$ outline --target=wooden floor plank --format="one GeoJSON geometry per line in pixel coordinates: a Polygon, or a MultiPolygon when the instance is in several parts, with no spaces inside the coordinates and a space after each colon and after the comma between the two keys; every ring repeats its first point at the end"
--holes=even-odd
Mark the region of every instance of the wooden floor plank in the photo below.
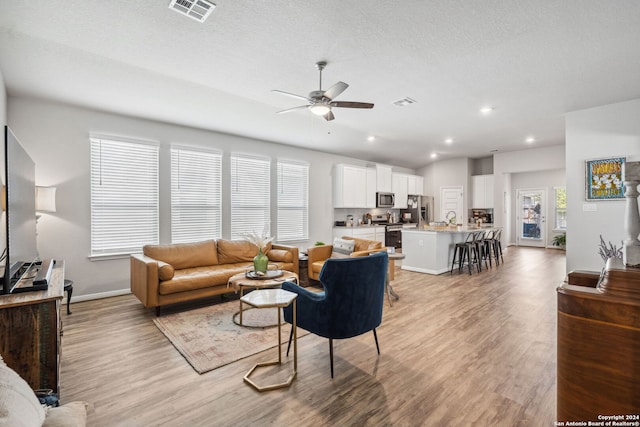
{"type": "Polygon", "coordinates": [[[382,353],[378,358],[372,333],[334,343],[335,379],[330,378],[327,340],[310,334],[299,340],[298,376],[290,388],[260,393],[243,383],[243,376],[253,364],[273,357],[266,351],[199,376],[151,321],[154,315],[130,295],[73,304],[73,315],[63,315],[61,394],[63,402],[82,400],[90,402],[89,424],[93,426],[308,425],[320,426],[349,425],[403,426],[424,425],[553,425],[555,417],[556,340],[556,288],[566,275],[563,251],[512,246],[505,252],[505,263],[481,273],[432,276],[397,269],[393,288],[402,298],[391,307],[385,302],[383,323],[377,331],[382,353]]]}

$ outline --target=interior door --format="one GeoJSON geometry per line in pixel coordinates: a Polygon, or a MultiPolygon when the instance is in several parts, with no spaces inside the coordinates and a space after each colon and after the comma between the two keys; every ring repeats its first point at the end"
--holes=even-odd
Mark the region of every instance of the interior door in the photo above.
{"type": "Polygon", "coordinates": [[[517,210],[517,245],[523,246],[546,247],[546,190],[542,189],[532,189],[528,190],[517,190],[517,201],[518,205],[517,210]]]}
{"type": "Polygon", "coordinates": [[[462,224],[464,223],[463,212],[463,194],[462,187],[441,187],[441,214],[439,220],[442,221],[448,222],[453,218],[453,223],[462,224]]]}

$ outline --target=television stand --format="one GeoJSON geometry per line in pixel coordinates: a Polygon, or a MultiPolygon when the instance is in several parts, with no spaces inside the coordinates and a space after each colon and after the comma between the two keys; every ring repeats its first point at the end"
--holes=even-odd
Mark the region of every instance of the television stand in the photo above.
{"type": "Polygon", "coordinates": [[[60,347],[61,323],[60,306],[64,295],[63,291],[64,275],[64,261],[58,260],[51,274],[48,289],[41,291],[20,293],[0,296],[0,351],[6,364],[16,371],[33,389],[51,389],[60,396],[60,347]]]}

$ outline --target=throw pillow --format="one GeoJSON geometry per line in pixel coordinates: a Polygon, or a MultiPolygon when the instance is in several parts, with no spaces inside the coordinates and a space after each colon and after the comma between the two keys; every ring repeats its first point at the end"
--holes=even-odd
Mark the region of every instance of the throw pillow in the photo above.
{"type": "Polygon", "coordinates": [[[158,261],[158,268],[159,278],[161,281],[165,281],[170,280],[174,277],[175,271],[175,270],[172,265],[162,261],[158,261]]]}
{"type": "Polygon", "coordinates": [[[0,359],[0,426],[24,427],[37,426],[41,426],[45,419],[45,412],[34,392],[25,380],[23,379],[0,359]]]}
{"type": "Polygon", "coordinates": [[[335,238],[333,242],[333,247],[331,257],[334,258],[344,258],[349,257],[354,250],[355,245],[355,241],[346,239],[335,238]]]}
{"type": "Polygon", "coordinates": [[[42,427],[82,427],[86,426],[87,412],[87,403],[80,401],[74,401],[58,407],[54,407],[48,408],[46,419],[42,427]]]}

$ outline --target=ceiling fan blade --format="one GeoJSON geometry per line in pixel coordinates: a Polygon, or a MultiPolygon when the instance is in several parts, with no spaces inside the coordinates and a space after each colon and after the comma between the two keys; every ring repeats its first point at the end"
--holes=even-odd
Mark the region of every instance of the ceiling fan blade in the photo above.
{"type": "Polygon", "coordinates": [[[349,85],[343,82],[338,82],[332,86],[325,91],[323,96],[329,99],[333,99],[339,95],[346,90],[349,86],[349,85]]]}
{"type": "Polygon", "coordinates": [[[283,110],[277,112],[277,114],[287,113],[292,111],[300,109],[306,108],[310,107],[307,105],[303,105],[305,106],[299,106],[283,110]]]}
{"type": "Polygon", "coordinates": [[[334,101],[329,103],[331,107],[350,108],[359,108],[370,109],[374,107],[373,103],[356,102],[346,101],[334,101]]]}
{"type": "Polygon", "coordinates": [[[278,90],[273,90],[271,91],[277,93],[292,97],[310,102],[312,101],[310,98],[303,96],[291,93],[278,90]]]}
{"type": "Polygon", "coordinates": [[[335,117],[332,112],[331,110],[323,116],[326,121],[330,121],[335,119],[335,117]]]}

